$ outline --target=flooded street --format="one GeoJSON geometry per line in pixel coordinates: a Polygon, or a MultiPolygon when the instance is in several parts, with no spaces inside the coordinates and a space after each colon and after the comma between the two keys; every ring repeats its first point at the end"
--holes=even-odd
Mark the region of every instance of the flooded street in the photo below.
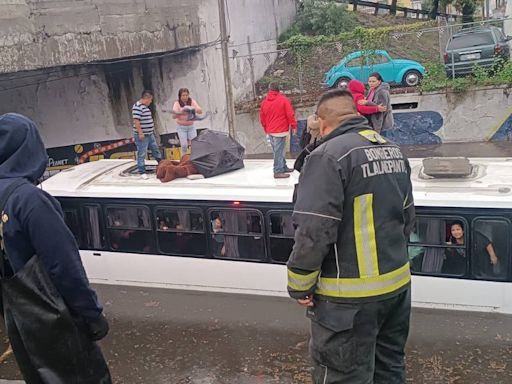
{"type": "MultiPolygon", "coordinates": [[[[289,299],[166,290],[129,287],[98,286],[98,291],[104,303],[111,326],[111,332],[102,345],[116,383],[193,384],[229,384],[310,383],[307,347],[308,323],[301,308],[289,299]]],[[[464,383],[495,384],[512,382],[512,316],[416,309],[414,313],[407,352],[408,382],[425,384],[464,383]]],[[[0,379],[20,379],[12,354],[0,366],[0,379]]],[[[1,333],[2,352],[6,349],[5,336],[1,333]]]]}

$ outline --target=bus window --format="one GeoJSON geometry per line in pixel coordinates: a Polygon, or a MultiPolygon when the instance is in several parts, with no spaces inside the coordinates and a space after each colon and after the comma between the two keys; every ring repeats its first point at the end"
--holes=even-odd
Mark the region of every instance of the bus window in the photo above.
{"type": "Polygon", "coordinates": [[[166,207],[158,207],[156,210],[156,221],[159,251],[165,254],[179,255],[202,256],[207,255],[207,245],[203,217],[201,209],[166,207]]]}
{"type": "Polygon", "coordinates": [[[64,220],[66,224],[70,230],[73,234],[77,242],[77,244],[81,244],[80,237],[80,228],[79,226],[77,210],[73,209],[65,209],[64,211],[63,209],[64,216],[64,220]]]}
{"type": "Polygon", "coordinates": [[[473,222],[471,244],[471,264],[472,276],[478,279],[499,280],[506,279],[509,266],[509,224],[506,220],[490,219],[477,219],[473,222]]]}
{"type": "Polygon", "coordinates": [[[100,211],[100,207],[95,205],[85,205],[83,208],[84,230],[85,239],[84,240],[85,244],[85,249],[94,250],[101,250],[105,248],[105,240],[104,232],[102,224],[100,211]]]}
{"type": "Polygon", "coordinates": [[[465,236],[467,226],[462,219],[456,218],[417,217],[416,226],[409,239],[408,249],[412,272],[436,275],[445,275],[460,276],[465,275],[467,268],[466,245],[465,236]]]}
{"type": "Polygon", "coordinates": [[[212,251],[214,257],[234,259],[259,260],[265,260],[265,250],[263,234],[262,217],[261,212],[254,210],[245,210],[219,209],[210,211],[210,243],[212,251]]]}
{"type": "Polygon", "coordinates": [[[285,212],[273,212],[269,213],[270,233],[269,232],[270,244],[270,255],[273,261],[281,263],[285,263],[287,262],[292,250],[294,242],[294,228],[292,222],[292,211],[287,211],[285,212]]]}
{"type": "Polygon", "coordinates": [[[120,251],[142,253],[150,253],[154,252],[154,238],[150,218],[150,213],[148,207],[136,206],[110,206],[106,208],[107,216],[107,225],[110,244],[110,248],[115,251],[120,251]]]}

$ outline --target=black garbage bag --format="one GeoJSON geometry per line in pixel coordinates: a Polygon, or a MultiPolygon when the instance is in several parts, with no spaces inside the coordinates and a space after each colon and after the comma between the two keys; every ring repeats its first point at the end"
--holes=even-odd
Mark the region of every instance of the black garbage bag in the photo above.
{"type": "Polygon", "coordinates": [[[243,159],[245,154],[245,149],[235,140],[225,133],[211,130],[206,130],[191,141],[191,161],[200,173],[206,178],[214,176],[242,168],[244,167],[243,159]]]}

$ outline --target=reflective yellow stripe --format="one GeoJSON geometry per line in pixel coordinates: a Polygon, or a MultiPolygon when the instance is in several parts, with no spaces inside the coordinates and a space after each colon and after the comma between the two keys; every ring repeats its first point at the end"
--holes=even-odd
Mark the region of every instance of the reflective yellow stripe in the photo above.
{"type": "Polygon", "coordinates": [[[383,144],[388,142],[380,135],[375,131],[371,130],[364,130],[358,132],[361,136],[365,137],[365,138],[374,143],[383,144]]]}
{"type": "Polygon", "coordinates": [[[409,264],[408,262],[401,267],[391,272],[374,277],[362,278],[328,278],[320,277],[318,281],[315,293],[325,296],[343,298],[358,298],[373,297],[391,293],[409,283],[411,279],[409,264]]]}
{"type": "Polygon", "coordinates": [[[313,287],[317,282],[318,276],[320,271],[313,272],[306,275],[302,275],[294,272],[288,269],[288,287],[294,290],[302,291],[306,291],[313,287]]]}
{"type": "Polygon", "coordinates": [[[354,230],[356,245],[356,251],[360,277],[363,278],[378,276],[379,272],[377,251],[373,213],[373,194],[367,194],[358,196],[354,199],[354,230]]]}

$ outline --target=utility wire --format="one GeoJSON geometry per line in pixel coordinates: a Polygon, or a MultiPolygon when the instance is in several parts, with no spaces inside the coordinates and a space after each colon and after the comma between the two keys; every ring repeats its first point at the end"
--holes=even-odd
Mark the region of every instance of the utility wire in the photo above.
{"type": "MultiPolygon", "coordinates": [[[[154,54],[149,54],[143,57],[138,57],[118,59],[106,61],[93,61],[85,63],[66,65],[64,69],[56,69],[35,74],[28,74],[25,76],[14,76],[7,78],[0,77],[0,83],[16,81],[26,79],[32,79],[44,76],[48,76],[53,74],[71,70],[78,67],[105,66],[126,62],[134,62],[158,59],[182,54],[191,51],[195,51],[213,46],[220,43],[220,35],[218,38],[212,41],[195,46],[189,47],[174,51],[154,54]]],[[[95,74],[95,72],[88,73],[83,73],[66,76],[61,76],[54,79],[46,79],[42,80],[0,89],[0,92],[12,90],[16,89],[65,79],[80,76],[87,76],[95,74]]],[[[115,73],[125,71],[126,69],[110,71],[108,73],[115,73]]]]}

